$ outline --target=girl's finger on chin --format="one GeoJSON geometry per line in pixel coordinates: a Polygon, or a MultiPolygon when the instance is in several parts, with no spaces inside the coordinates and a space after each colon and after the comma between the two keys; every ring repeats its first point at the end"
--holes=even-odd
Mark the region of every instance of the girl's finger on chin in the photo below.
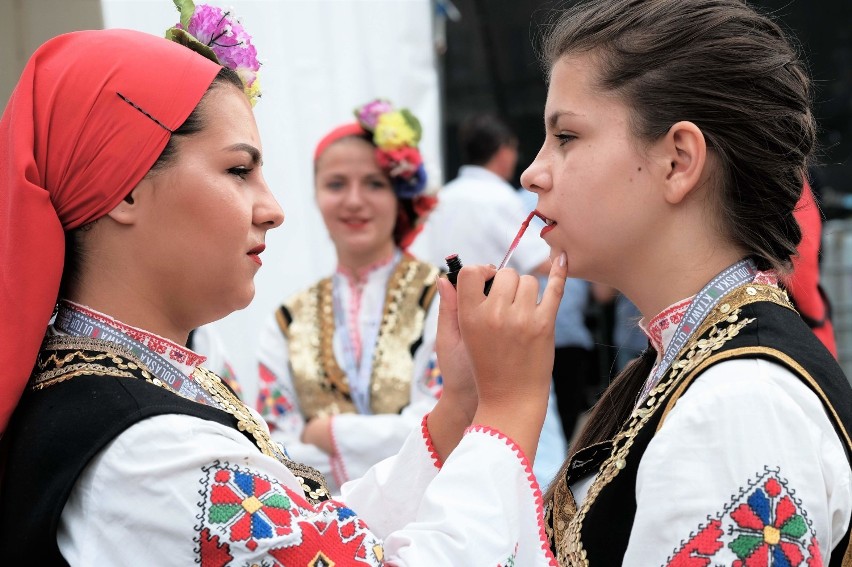
{"type": "Polygon", "coordinates": [[[540,307],[554,317],[564,294],[565,286],[565,281],[568,275],[567,257],[564,251],[557,258],[553,259],[549,276],[544,290],[542,296],[540,307]]]}

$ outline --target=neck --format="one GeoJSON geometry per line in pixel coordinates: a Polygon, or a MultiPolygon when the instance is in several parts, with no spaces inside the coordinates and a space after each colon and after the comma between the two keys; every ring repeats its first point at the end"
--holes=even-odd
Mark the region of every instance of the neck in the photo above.
{"type": "Polygon", "coordinates": [[[625,281],[621,289],[640,311],[647,322],[674,303],[695,295],[718,274],[744,257],[744,253],[738,250],[720,251],[681,258],[679,263],[675,258],[669,257],[671,262],[661,264],[656,267],[654,280],[643,285],[636,285],[637,278],[632,282],[625,281]]]}
{"type": "Polygon", "coordinates": [[[94,278],[81,277],[80,285],[74,286],[68,290],[67,299],[108,315],[127,325],[139,328],[182,345],[186,344],[192,326],[181,325],[164,313],[160,303],[140,293],[140,289],[132,284],[132,278],[123,278],[109,277],[115,273],[104,271],[94,278]]]}
{"type": "Polygon", "coordinates": [[[355,253],[348,251],[343,251],[339,247],[337,251],[338,259],[338,266],[344,271],[359,276],[373,267],[377,265],[388,261],[394,254],[396,247],[391,240],[387,245],[375,250],[364,253],[355,253]]]}

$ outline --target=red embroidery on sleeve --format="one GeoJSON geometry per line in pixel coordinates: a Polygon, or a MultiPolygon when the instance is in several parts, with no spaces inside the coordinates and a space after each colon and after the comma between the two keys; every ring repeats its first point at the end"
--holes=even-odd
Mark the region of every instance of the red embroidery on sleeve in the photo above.
{"type": "Polygon", "coordinates": [[[234,567],[256,563],[256,558],[264,553],[275,561],[271,565],[307,565],[316,567],[337,565],[377,567],[382,565],[383,553],[382,543],[352,510],[335,501],[326,501],[314,508],[301,494],[252,470],[218,462],[203,469],[201,511],[197,542],[200,559],[203,567],[234,567]]]}
{"type": "Polygon", "coordinates": [[[780,476],[780,469],[767,468],[735,495],[729,504],[677,550],[666,565],[670,567],[704,567],[712,563],[729,564],[733,567],[800,566],[807,559],[807,567],[823,566],[820,551],[816,541],[816,535],[802,503],[795,498],[795,491],[789,488],[786,480],[780,476]]]}

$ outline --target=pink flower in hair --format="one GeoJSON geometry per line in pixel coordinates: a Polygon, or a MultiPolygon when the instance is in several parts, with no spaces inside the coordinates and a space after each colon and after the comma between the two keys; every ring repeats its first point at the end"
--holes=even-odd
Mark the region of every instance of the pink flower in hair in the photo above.
{"type": "Polygon", "coordinates": [[[196,5],[188,24],[188,32],[194,36],[197,40],[211,48],[223,66],[229,67],[237,72],[248,88],[253,85],[260,66],[257,56],[256,48],[251,44],[251,37],[245,30],[240,22],[228,11],[224,11],[220,8],[204,4],[196,5]]]}
{"type": "Polygon", "coordinates": [[[376,99],[364,105],[356,110],[356,116],[358,120],[364,128],[370,131],[375,130],[380,115],[390,112],[394,109],[388,101],[380,99],[376,99]]]}

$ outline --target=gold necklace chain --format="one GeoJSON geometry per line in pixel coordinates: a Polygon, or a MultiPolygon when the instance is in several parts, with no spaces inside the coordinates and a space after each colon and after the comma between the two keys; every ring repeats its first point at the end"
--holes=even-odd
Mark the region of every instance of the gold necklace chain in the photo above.
{"type": "Polygon", "coordinates": [[[324,477],[316,470],[306,465],[290,460],[283,451],[281,446],[272,439],[267,430],[237,396],[224,384],[219,376],[203,367],[196,367],[192,374],[192,378],[213,397],[223,410],[236,418],[238,429],[251,435],[262,453],[276,459],[287,467],[295,475],[307,497],[315,503],[329,498],[330,496],[324,477]],[[314,486],[308,485],[307,480],[313,481],[314,486]]]}

